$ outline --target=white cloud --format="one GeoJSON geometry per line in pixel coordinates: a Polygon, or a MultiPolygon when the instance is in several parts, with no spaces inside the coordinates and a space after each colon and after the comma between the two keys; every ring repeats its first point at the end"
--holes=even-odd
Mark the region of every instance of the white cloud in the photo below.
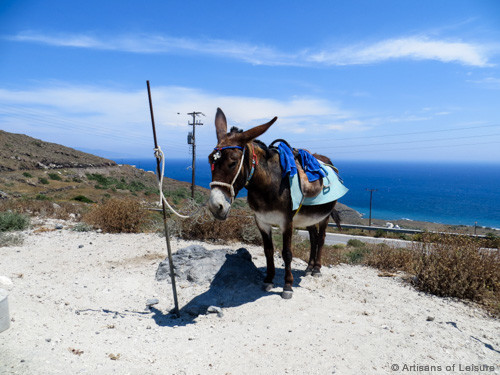
{"type": "MultiPolygon", "coordinates": [[[[90,86],[60,85],[22,90],[12,90],[0,89],[0,119],[3,129],[12,132],[23,133],[52,142],[62,143],[68,146],[91,149],[102,149],[134,155],[150,152],[152,145],[151,126],[146,89],[131,91],[90,86]]],[[[288,100],[222,95],[191,88],[169,86],[152,88],[152,96],[159,139],[174,155],[187,156],[186,134],[189,130],[187,113],[194,110],[203,112],[207,116],[200,119],[206,126],[196,127],[200,152],[206,151],[215,145],[214,116],[218,106],[225,111],[230,126],[235,125],[245,129],[268,121],[276,115],[279,119],[269,132],[269,138],[287,137],[291,134],[319,134],[328,130],[328,124],[340,119],[346,123],[350,120],[355,121],[355,115],[339,108],[337,104],[318,98],[292,98],[288,100]]]]}
{"type": "Polygon", "coordinates": [[[446,63],[454,62],[472,66],[484,67],[489,65],[485,48],[481,46],[463,42],[436,40],[425,37],[416,36],[414,37],[400,38],[384,40],[370,45],[349,47],[336,50],[324,50],[314,54],[308,58],[312,61],[322,63],[328,65],[337,65],[370,64],[393,59],[434,60],[446,63]]]}
{"type": "Polygon", "coordinates": [[[209,39],[202,39],[198,40],[186,38],[180,38],[153,34],[125,35],[114,37],[100,37],[81,34],[66,34],[50,35],[28,31],[6,38],[13,41],[38,43],[61,47],[68,47],[83,48],[151,54],[158,53],[174,54],[178,53],[197,54],[227,57],[254,64],[277,65],[296,65],[295,58],[292,54],[281,53],[272,48],[227,40],[209,39]]]}
{"type": "Polygon", "coordinates": [[[488,59],[488,52],[491,48],[478,44],[457,41],[434,39],[424,36],[414,36],[384,40],[370,44],[326,48],[319,50],[311,48],[293,52],[283,52],[271,47],[228,40],[179,38],[160,35],[125,35],[114,37],[108,37],[73,34],[66,34],[50,35],[34,32],[23,32],[6,39],[22,42],[33,42],[55,46],[122,51],[134,53],[197,54],[215,56],[234,59],[254,64],[271,65],[283,65],[304,66],[319,65],[334,66],[368,64],[372,64],[395,59],[434,60],[446,63],[459,63],[464,65],[482,67],[490,66],[488,59]]]}

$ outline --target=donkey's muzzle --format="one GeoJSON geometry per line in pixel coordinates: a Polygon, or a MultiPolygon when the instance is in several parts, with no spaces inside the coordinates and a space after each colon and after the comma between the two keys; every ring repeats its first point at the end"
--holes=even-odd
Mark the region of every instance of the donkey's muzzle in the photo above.
{"type": "Polygon", "coordinates": [[[210,197],[208,202],[208,206],[211,212],[216,219],[221,220],[226,220],[230,210],[231,204],[230,200],[224,193],[220,188],[213,188],[211,191],[210,197]]]}

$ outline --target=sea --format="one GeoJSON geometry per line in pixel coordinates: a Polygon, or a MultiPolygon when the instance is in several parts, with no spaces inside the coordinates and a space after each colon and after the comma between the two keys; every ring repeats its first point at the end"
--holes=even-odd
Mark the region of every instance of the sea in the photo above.
{"type": "MultiPolygon", "coordinates": [[[[493,228],[500,228],[500,163],[470,163],[363,161],[339,161],[335,163],[342,179],[349,192],[338,201],[369,217],[370,189],[374,190],[372,194],[372,217],[389,221],[394,220],[409,220],[426,221],[444,224],[478,226],[493,228]]],[[[192,178],[191,160],[167,159],[165,166],[165,176],[190,183],[192,178]]],[[[207,159],[196,160],[196,169],[195,184],[209,189],[211,173],[207,159]]],[[[156,171],[156,159],[116,159],[117,163],[134,165],[138,168],[150,171],[156,171]]],[[[239,197],[246,196],[246,189],[239,192],[239,197]]]]}

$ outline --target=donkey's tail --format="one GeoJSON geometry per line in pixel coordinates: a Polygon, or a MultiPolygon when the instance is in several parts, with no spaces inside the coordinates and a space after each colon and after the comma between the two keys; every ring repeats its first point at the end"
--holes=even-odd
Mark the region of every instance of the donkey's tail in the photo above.
{"type": "Polygon", "coordinates": [[[334,221],[336,225],[340,232],[341,230],[342,232],[341,221],[340,216],[338,211],[334,208],[331,213],[330,215],[334,221]]]}

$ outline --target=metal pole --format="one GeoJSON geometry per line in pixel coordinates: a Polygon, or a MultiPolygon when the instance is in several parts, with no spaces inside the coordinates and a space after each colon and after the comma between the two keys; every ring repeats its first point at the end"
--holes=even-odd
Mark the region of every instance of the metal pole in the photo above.
{"type": "MultiPolygon", "coordinates": [[[[167,220],[167,216],[165,203],[162,199],[162,207],[164,228],[166,240],[168,254],[170,274],[173,294],[174,302],[174,310],[175,314],[179,317],[180,315],[177,295],[175,277],[173,261],[171,248],[170,241],[169,230],[167,220]]],[[[149,80],[147,80],[147,86],[152,126],[154,142],[155,149],[158,148],[158,144],[157,139],[154,119],[153,108],[151,96],[150,85],[149,80]]],[[[157,165],[157,172],[159,178],[162,170],[161,169],[160,160],[156,157],[157,165]]]]}

